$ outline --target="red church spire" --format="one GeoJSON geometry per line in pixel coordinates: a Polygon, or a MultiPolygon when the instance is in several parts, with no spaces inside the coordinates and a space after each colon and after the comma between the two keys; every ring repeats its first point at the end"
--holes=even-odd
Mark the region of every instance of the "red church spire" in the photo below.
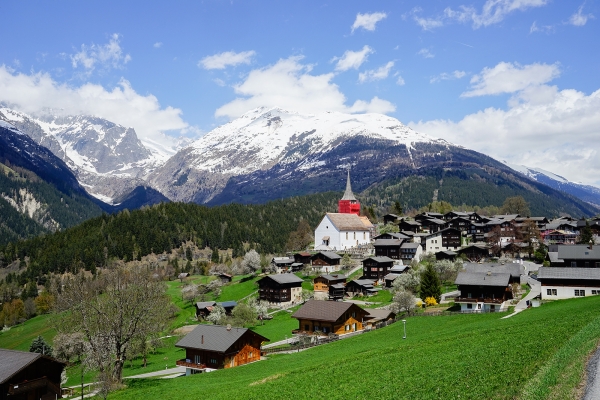
{"type": "Polygon", "coordinates": [[[350,175],[348,169],[347,182],[346,189],[344,195],[340,201],[339,199],[338,206],[338,213],[344,213],[360,215],[360,204],[354,195],[351,188],[350,175]]]}

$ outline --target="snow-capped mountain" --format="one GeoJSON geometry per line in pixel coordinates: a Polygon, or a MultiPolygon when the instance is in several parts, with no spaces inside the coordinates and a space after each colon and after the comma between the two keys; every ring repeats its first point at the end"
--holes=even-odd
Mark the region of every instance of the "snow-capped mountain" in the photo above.
{"type": "Polygon", "coordinates": [[[532,179],[556,189],[570,194],[582,200],[595,205],[600,206],[600,188],[593,186],[572,182],[561,176],[540,168],[534,168],[521,165],[512,164],[502,161],[508,166],[514,170],[532,179]]]}
{"type": "Polygon", "coordinates": [[[124,194],[143,184],[148,174],[161,165],[173,154],[173,149],[165,149],[155,143],[151,143],[150,149],[141,142],[133,128],[128,128],[97,117],[89,116],[59,116],[48,113],[41,115],[30,115],[5,107],[0,107],[0,117],[27,134],[39,144],[48,148],[68,165],[88,192],[106,202],[124,194]]]}
{"type": "Polygon", "coordinates": [[[315,115],[302,114],[277,108],[257,108],[210,132],[178,153],[149,177],[151,185],[173,200],[205,203],[211,201],[223,191],[226,185],[232,182],[230,178],[270,172],[269,176],[273,177],[287,174],[288,178],[318,174],[333,170],[344,170],[351,166],[355,168],[380,154],[374,147],[378,147],[384,152],[394,149],[396,162],[416,166],[426,146],[432,146],[438,150],[455,146],[441,139],[436,139],[414,131],[394,118],[379,114],[347,114],[336,112],[326,112],[315,115]]]}

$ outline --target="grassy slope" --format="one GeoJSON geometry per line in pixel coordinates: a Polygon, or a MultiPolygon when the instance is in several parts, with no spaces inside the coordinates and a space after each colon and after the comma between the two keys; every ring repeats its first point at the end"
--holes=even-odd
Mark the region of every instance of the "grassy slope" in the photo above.
{"type": "Polygon", "coordinates": [[[549,303],[540,308],[526,311],[503,321],[498,314],[408,318],[407,322],[408,340],[402,340],[402,324],[396,324],[380,330],[296,354],[275,356],[265,361],[233,369],[172,380],[141,380],[130,383],[130,388],[110,396],[114,399],[180,398],[200,397],[207,393],[213,398],[237,399],[306,397],[349,398],[416,398],[420,399],[489,398],[499,399],[526,398],[550,398],[558,380],[564,398],[574,398],[573,390],[582,376],[585,357],[598,342],[600,335],[600,296],[549,303]],[[570,376],[562,381],[565,374],[570,376]]]}
{"type": "Polygon", "coordinates": [[[264,325],[259,324],[251,328],[254,331],[271,340],[269,342],[276,342],[292,336],[291,331],[298,328],[298,320],[291,317],[292,313],[296,311],[301,306],[298,306],[288,309],[292,312],[283,311],[273,314],[273,319],[265,321],[264,325]]]}
{"type": "Polygon", "coordinates": [[[37,336],[41,335],[47,342],[51,342],[56,334],[56,331],[52,323],[53,315],[42,315],[33,318],[23,323],[13,327],[9,330],[2,332],[0,330],[0,348],[5,348],[24,351],[29,351],[31,343],[37,336]]]}

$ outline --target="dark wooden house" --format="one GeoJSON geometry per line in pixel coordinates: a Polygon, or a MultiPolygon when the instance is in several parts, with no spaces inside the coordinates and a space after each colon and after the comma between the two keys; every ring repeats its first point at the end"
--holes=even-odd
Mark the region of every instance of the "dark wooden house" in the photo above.
{"type": "Polygon", "coordinates": [[[329,292],[329,287],[334,284],[345,284],[347,277],[342,274],[322,274],[314,279],[313,282],[314,292],[329,292]]]}
{"type": "Polygon", "coordinates": [[[404,220],[400,222],[399,221],[398,226],[400,231],[405,231],[420,232],[421,230],[421,223],[417,221],[409,220],[404,220]]]}
{"type": "Polygon", "coordinates": [[[199,325],[174,346],[186,349],[186,359],[178,360],[176,365],[186,367],[186,375],[214,369],[229,368],[261,360],[261,343],[270,340],[246,328],[233,328],[229,326],[211,325],[199,325]]]}
{"type": "Polygon", "coordinates": [[[375,255],[377,257],[386,257],[397,260],[401,258],[401,246],[404,240],[396,239],[379,239],[374,241],[375,255]]]}
{"type": "Polygon", "coordinates": [[[285,273],[266,276],[257,281],[259,288],[259,299],[273,303],[280,304],[289,304],[301,301],[302,300],[301,295],[302,288],[301,287],[303,280],[295,275],[293,274],[285,273]]]}
{"type": "Polygon", "coordinates": [[[383,220],[384,224],[395,224],[399,222],[401,218],[401,217],[395,214],[387,214],[383,216],[383,220]]]}
{"type": "Polygon", "coordinates": [[[294,257],[295,263],[299,263],[308,265],[312,262],[311,261],[312,254],[308,252],[299,252],[294,254],[294,257]]]}
{"type": "Polygon", "coordinates": [[[365,316],[363,324],[364,324],[366,329],[370,329],[378,326],[384,323],[388,323],[393,322],[396,317],[396,313],[388,309],[368,309],[368,314],[365,316]]]}
{"type": "Polygon", "coordinates": [[[317,300],[309,300],[291,316],[297,319],[300,327],[292,333],[319,333],[326,334],[333,333],[339,335],[363,330],[363,319],[369,313],[354,303],[317,300]]]}
{"type": "Polygon", "coordinates": [[[384,256],[378,257],[370,257],[363,260],[363,278],[370,279],[380,282],[383,282],[384,278],[390,271],[394,264],[394,260],[388,257],[384,256]]]}
{"type": "Polygon", "coordinates": [[[459,272],[455,283],[461,294],[455,298],[455,303],[461,305],[461,311],[491,312],[498,311],[503,302],[512,298],[512,290],[510,284],[511,275],[509,273],[475,272],[459,272]]]}
{"type": "Polygon", "coordinates": [[[336,253],[332,252],[325,251],[319,252],[311,256],[311,263],[313,267],[326,267],[339,266],[341,261],[342,257],[336,253]]]}
{"type": "Polygon", "coordinates": [[[462,248],[456,251],[459,256],[463,254],[470,260],[480,260],[489,257],[490,253],[489,245],[483,244],[478,244],[476,243],[462,248]]]}
{"type": "Polygon", "coordinates": [[[347,295],[351,297],[358,295],[363,295],[365,296],[377,294],[378,290],[374,288],[374,281],[367,279],[356,279],[347,283],[345,289],[347,295]]]}
{"type": "Polygon", "coordinates": [[[440,251],[436,253],[435,254],[436,260],[451,260],[451,261],[455,260],[458,254],[456,252],[448,250],[449,251],[440,251]]]}
{"type": "Polygon", "coordinates": [[[345,284],[343,283],[336,283],[338,284],[333,284],[328,287],[328,296],[329,300],[337,301],[339,300],[343,300],[344,297],[346,293],[345,292],[345,284]]]}
{"type": "Polygon", "coordinates": [[[205,318],[207,316],[212,312],[213,308],[217,305],[223,307],[227,315],[231,315],[232,310],[237,306],[237,301],[227,301],[219,303],[212,301],[207,301],[205,302],[198,302],[195,304],[196,312],[196,316],[205,318]]]}
{"type": "Polygon", "coordinates": [[[221,281],[221,282],[225,284],[228,283],[232,282],[233,276],[229,274],[223,273],[222,273],[218,275],[218,277],[221,281]]]}
{"type": "Polygon", "coordinates": [[[45,400],[53,400],[57,398],[62,398],[61,393],[61,375],[64,368],[65,364],[55,359],[36,353],[4,349],[0,349],[0,399],[5,400],[36,400],[40,399],[45,400]]]}

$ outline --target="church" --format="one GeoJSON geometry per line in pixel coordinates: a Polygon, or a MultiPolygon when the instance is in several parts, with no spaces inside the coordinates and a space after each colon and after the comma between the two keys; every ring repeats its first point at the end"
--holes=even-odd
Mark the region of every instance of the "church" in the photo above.
{"type": "Polygon", "coordinates": [[[349,173],[348,171],[347,183],[345,192],[342,198],[338,203],[338,213],[327,213],[315,230],[315,250],[320,251],[337,251],[349,249],[361,245],[367,244],[371,242],[371,233],[374,227],[367,217],[360,216],[360,204],[352,192],[349,173]]]}

